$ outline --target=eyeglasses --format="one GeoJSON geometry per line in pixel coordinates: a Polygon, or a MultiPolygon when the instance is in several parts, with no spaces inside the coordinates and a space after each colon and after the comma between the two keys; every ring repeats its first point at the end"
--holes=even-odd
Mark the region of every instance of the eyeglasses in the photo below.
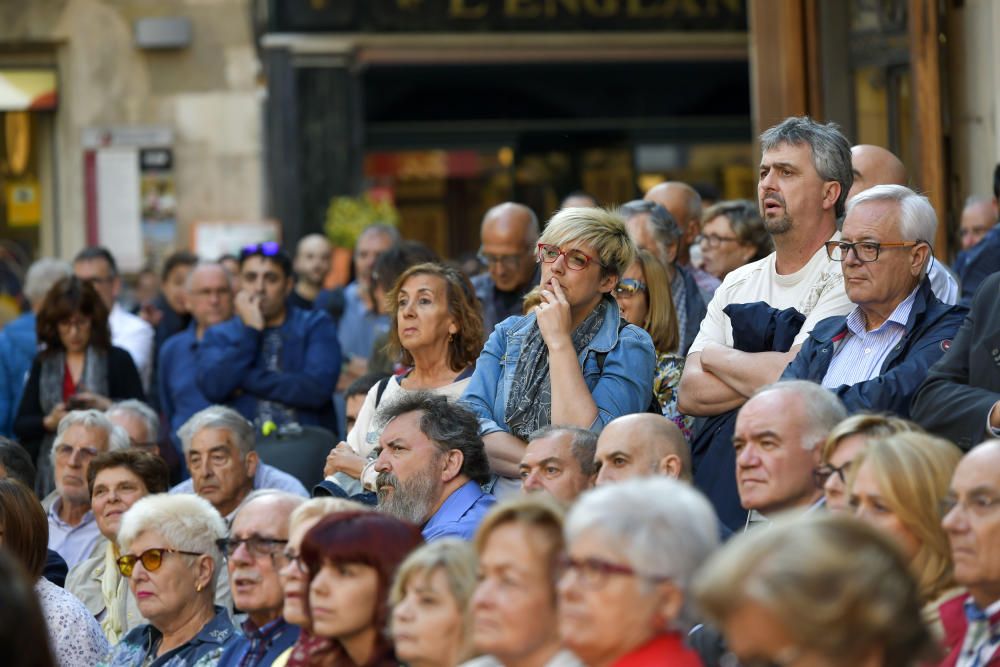
{"type": "Polygon", "coordinates": [[[154,441],[142,442],[134,440],[130,436],[130,444],[132,448],[152,453],[156,453],[159,451],[159,447],[158,443],[154,441]]]}
{"type": "Polygon", "coordinates": [[[80,317],[78,318],[68,318],[58,322],[58,327],[67,330],[75,329],[80,330],[88,329],[91,325],[91,319],[84,317],[80,317]]]}
{"type": "Polygon", "coordinates": [[[246,545],[247,550],[255,557],[262,558],[268,556],[274,556],[278,551],[278,547],[287,544],[287,540],[261,537],[256,535],[253,535],[247,538],[243,539],[224,538],[216,540],[216,544],[227,559],[231,557],[236,552],[240,545],[246,545]]]}
{"type": "Polygon", "coordinates": [[[978,493],[964,498],[960,498],[953,495],[949,495],[942,499],[939,506],[942,516],[946,515],[956,508],[961,508],[963,512],[977,516],[984,516],[992,512],[993,509],[1000,505],[1000,498],[994,496],[978,493]]]}
{"type": "Polygon", "coordinates": [[[708,234],[704,235],[700,235],[694,240],[705,247],[714,248],[719,247],[722,243],[729,242],[740,242],[740,239],[736,237],[724,237],[714,234],[708,234]]]}
{"type": "Polygon", "coordinates": [[[300,555],[302,554],[297,554],[290,550],[286,549],[283,553],[285,560],[289,563],[293,564],[298,572],[301,574],[308,574],[308,570],[300,555]]]}
{"type": "Polygon", "coordinates": [[[870,263],[878,260],[881,249],[912,247],[926,242],[921,240],[913,241],[878,243],[880,242],[858,242],[852,243],[841,241],[829,241],[824,244],[830,260],[842,262],[846,260],[848,253],[853,250],[856,258],[863,263],[870,263]]]}
{"type": "Polygon", "coordinates": [[[66,459],[70,458],[74,452],[78,452],[81,458],[87,459],[91,459],[97,456],[102,451],[92,446],[87,446],[76,448],[71,445],[65,444],[61,444],[54,449],[57,458],[66,459]]]}
{"type": "Polygon", "coordinates": [[[138,555],[126,554],[117,559],[118,568],[123,577],[129,578],[132,575],[136,562],[141,561],[142,565],[149,573],[157,570],[161,567],[164,554],[170,553],[197,556],[204,555],[200,553],[195,552],[162,548],[150,548],[138,555]]]}
{"type": "Polygon", "coordinates": [[[500,265],[504,268],[512,270],[519,268],[524,258],[525,254],[513,254],[497,255],[486,253],[480,249],[476,256],[478,260],[487,267],[496,265],[500,265]]]}
{"type": "Polygon", "coordinates": [[[253,255],[261,255],[267,257],[276,256],[281,252],[280,243],[273,241],[247,245],[242,248],[241,253],[241,258],[245,258],[253,255]]]}
{"type": "Polygon", "coordinates": [[[595,558],[575,559],[567,555],[561,555],[557,562],[560,572],[564,574],[573,571],[582,583],[589,588],[599,588],[603,586],[609,577],[615,575],[641,577],[655,582],[668,581],[670,577],[639,573],[630,566],[611,562],[595,558]]]}
{"type": "Polygon", "coordinates": [[[585,269],[592,261],[599,266],[603,266],[597,261],[581,251],[574,249],[566,251],[562,251],[558,246],[539,243],[537,247],[537,255],[538,261],[546,263],[553,263],[562,255],[565,259],[565,265],[569,270],[579,271],[585,269]]]}
{"type": "Polygon", "coordinates": [[[836,475],[844,485],[846,482],[846,474],[850,469],[853,462],[849,461],[839,467],[828,463],[822,464],[814,469],[812,474],[817,487],[822,488],[831,476],[836,475]]]}
{"type": "Polygon", "coordinates": [[[639,292],[646,292],[648,288],[647,284],[637,279],[621,279],[616,286],[614,290],[614,296],[621,298],[630,298],[634,296],[639,292]]]}

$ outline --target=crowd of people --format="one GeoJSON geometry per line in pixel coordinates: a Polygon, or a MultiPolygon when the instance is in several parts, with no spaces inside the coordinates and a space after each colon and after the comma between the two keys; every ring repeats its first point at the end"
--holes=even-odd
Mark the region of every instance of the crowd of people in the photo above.
{"type": "Polygon", "coordinates": [[[935,257],[939,220],[928,199],[909,188],[903,163],[880,146],[853,146],[835,125],[793,116],[762,133],[757,201],[706,201],[693,186],[672,180],[615,209],[577,192],[544,222],[523,203],[503,202],[484,213],[477,265],[454,263],[381,223],[365,229],[356,242],[352,282],[328,289],[332,247],[318,234],[299,239],[293,254],[271,241],[211,261],[180,251],[164,262],[157,293],[127,309],[115,257],[103,247],[86,247],[69,263],[44,257],[25,276],[26,313],[0,331],[0,664],[13,666],[232,667],[331,665],[339,667],[485,667],[1000,666],[1000,165],[994,175],[994,199],[970,197],[960,219],[962,250],[951,267],[935,257]]]}

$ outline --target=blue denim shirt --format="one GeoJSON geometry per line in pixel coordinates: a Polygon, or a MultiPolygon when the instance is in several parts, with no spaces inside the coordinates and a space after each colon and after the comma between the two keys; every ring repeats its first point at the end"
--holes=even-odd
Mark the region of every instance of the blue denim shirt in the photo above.
{"type": "Polygon", "coordinates": [[[422,528],[422,536],[428,542],[446,537],[455,537],[467,540],[472,540],[484,516],[496,502],[496,498],[491,494],[485,493],[477,483],[470,480],[454,491],[422,528]]]}
{"type": "Polygon", "coordinates": [[[27,378],[37,351],[36,332],[36,319],[34,314],[29,312],[8,323],[0,332],[0,436],[13,437],[13,425],[27,378]]]}
{"type": "MultiPolygon", "coordinates": [[[[216,665],[225,647],[236,638],[236,633],[227,611],[218,605],[215,609],[216,614],[190,641],[161,655],[150,663],[148,667],[212,667],[216,665]]],[[[97,667],[133,667],[144,664],[162,633],[150,624],[145,624],[134,628],[125,635],[104,660],[99,663],[97,667]]]]}
{"type": "MultiPolygon", "coordinates": [[[[584,379],[598,410],[597,416],[589,428],[597,432],[610,421],[622,415],[644,412],[651,402],[656,356],[651,338],[645,330],[630,324],[618,331],[621,318],[617,303],[610,299],[605,320],[600,330],[578,356],[584,379]],[[602,370],[598,354],[605,354],[602,370]]],[[[541,336],[534,313],[524,316],[508,318],[496,326],[477,362],[475,372],[461,400],[479,417],[481,435],[508,430],[505,420],[508,393],[521,351],[528,336],[541,336]]]]}

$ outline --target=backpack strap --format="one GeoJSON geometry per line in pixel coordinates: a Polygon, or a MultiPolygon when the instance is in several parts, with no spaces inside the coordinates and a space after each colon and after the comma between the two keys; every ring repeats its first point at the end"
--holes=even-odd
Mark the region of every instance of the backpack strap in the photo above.
{"type": "Polygon", "coordinates": [[[377,408],[392,376],[388,376],[379,381],[376,395],[375,408],[377,408]]]}

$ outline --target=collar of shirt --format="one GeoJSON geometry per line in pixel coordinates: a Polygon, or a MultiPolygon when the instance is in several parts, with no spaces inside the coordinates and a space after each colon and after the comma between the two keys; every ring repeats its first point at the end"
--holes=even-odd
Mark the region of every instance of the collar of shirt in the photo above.
{"type": "Polygon", "coordinates": [[[249,618],[242,623],[241,627],[246,637],[265,641],[269,638],[275,635],[289,625],[280,615],[278,618],[265,624],[264,626],[258,628],[254,622],[249,618]]]}
{"type": "Polygon", "coordinates": [[[424,533],[438,524],[458,521],[479,498],[484,493],[478,484],[470,480],[454,491],[442,504],[439,508],[423,527],[424,533]]]}
{"type": "Polygon", "coordinates": [[[79,528],[88,524],[94,521],[94,516],[92,511],[88,510],[83,516],[79,524],[73,526],[62,520],[59,513],[62,505],[62,496],[56,498],[50,507],[48,513],[48,519],[64,530],[71,530],[79,528]]]}
{"type": "Polygon", "coordinates": [[[863,338],[868,335],[880,332],[890,326],[906,327],[919,287],[919,284],[903,301],[898,304],[892,313],[881,326],[871,331],[866,330],[866,318],[859,305],[846,317],[846,325],[851,334],[863,338]]]}

